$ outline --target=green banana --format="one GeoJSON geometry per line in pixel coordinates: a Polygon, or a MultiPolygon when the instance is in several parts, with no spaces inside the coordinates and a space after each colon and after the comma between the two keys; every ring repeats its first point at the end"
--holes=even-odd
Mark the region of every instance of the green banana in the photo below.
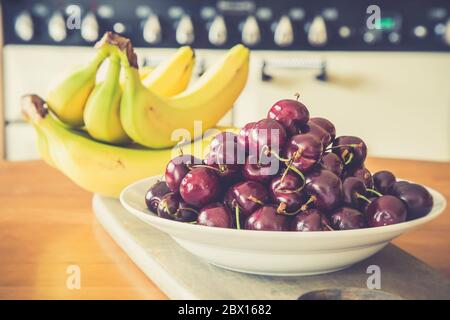
{"type": "Polygon", "coordinates": [[[96,75],[98,69],[109,53],[109,47],[106,46],[99,49],[92,61],[85,66],[77,70],[68,76],[54,87],[50,89],[47,95],[47,103],[52,112],[57,115],[60,120],[69,125],[75,127],[79,127],[83,125],[83,114],[85,105],[88,98],[95,85],[96,75]]]}
{"type": "Polygon", "coordinates": [[[120,58],[116,53],[112,52],[109,57],[109,64],[105,80],[95,86],[87,101],[84,111],[84,120],[85,126],[89,134],[94,138],[100,141],[115,144],[124,144],[130,140],[122,127],[120,120],[120,100],[121,96],[120,79],[120,58]]]}

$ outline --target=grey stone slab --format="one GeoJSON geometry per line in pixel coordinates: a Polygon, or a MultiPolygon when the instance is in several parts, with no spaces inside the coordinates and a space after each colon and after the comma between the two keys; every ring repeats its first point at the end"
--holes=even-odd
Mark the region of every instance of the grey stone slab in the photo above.
{"type": "MultiPolygon", "coordinates": [[[[380,267],[381,281],[381,290],[387,293],[403,299],[450,299],[450,279],[445,275],[432,268],[394,245],[390,244],[377,254],[345,270],[323,275],[298,277],[272,277],[246,274],[225,270],[202,261],[179,246],[167,235],[129,214],[117,200],[95,196],[93,203],[94,212],[101,224],[144,273],[149,277],[172,299],[295,299],[299,296],[315,290],[360,288],[367,289],[367,281],[371,274],[367,272],[368,267],[374,265],[380,267]]],[[[361,291],[354,291],[352,296],[358,295],[361,291]]],[[[361,297],[368,297],[361,293],[361,297]]]]}

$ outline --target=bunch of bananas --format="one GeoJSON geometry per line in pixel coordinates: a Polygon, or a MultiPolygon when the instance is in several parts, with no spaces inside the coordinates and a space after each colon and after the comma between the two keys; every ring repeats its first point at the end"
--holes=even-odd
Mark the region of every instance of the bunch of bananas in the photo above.
{"type": "Polygon", "coordinates": [[[140,71],[137,65],[137,58],[130,41],[108,31],[96,45],[97,52],[92,61],[70,75],[49,91],[46,101],[35,95],[24,96],[22,100],[22,110],[26,120],[32,124],[38,134],[38,148],[43,160],[61,171],[79,185],[89,191],[116,198],[125,186],[138,179],[162,173],[165,165],[174,155],[173,146],[179,143],[171,138],[173,131],[180,128],[188,131],[192,141],[179,146],[180,151],[202,157],[210,138],[196,139],[207,130],[213,127],[233,105],[246,83],[249,65],[249,50],[240,44],[229,50],[222,59],[204,73],[191,87],[187,88],[191,77],[195,59],[194,51],[189,47],[182,47],[167,61],[150,70],[140,71]],[[107,58],[109,62],[105,80],[96,84],[96,77],[99,67],[107,58]],[[202,121],[202,132],[194,132],[194,121],[202,121]],[[121,81],[121,70],[125,77],[121,81]]]}

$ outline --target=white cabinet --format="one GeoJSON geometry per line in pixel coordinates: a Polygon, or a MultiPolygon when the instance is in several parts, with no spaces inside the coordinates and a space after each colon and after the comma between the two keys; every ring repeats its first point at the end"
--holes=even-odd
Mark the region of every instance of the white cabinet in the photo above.
{"type": "Polygon", "coordinates": [[[12,123],[7,125],[5,130],[6,136],[6,159],[10,161],[30,160],[35,159],[39,159],[40,157],[37,150],[37,146],[36,142],[37,138],[34,128],[30,125],[25,123],[12,123]]]}

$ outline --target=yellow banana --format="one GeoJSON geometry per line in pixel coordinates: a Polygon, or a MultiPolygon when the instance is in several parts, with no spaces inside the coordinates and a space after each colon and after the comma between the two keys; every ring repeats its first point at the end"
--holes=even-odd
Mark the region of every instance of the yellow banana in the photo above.
{"type": "MultiPolygon", "coordinates": [[[[122,189],[132,182],[142,178],[163,173],[166,163],[179,151],[173,149],[153,150],[138,148],[128,148],[106,144],[93,140],[83,132],[66,127],[58,121],[49,113],[43,100],[34,94],[23,98],[22,103],[22,109],[28,121],[40,132],[38,139],[45,138],[48,154],[56,167],[81,187],[89,191],[112,197],[118,197],[122,189]]],[[[198,157],[203,157],[207,151],[210,140],[213,136],[212,134],[205,139],[181,146],[181,150],[187,154],[192,154],[198,157]]],[[[235,133],[238,129],[230,129],[235,133]]]]}
{"type": "MultiPolygon", "coordinates": [[[[139,73],[141,80],[144,80],[155,68],[152,66],[145,66],[140,68],[139,69],[139,73]]],[[[123,91],[125,80],[124,73],[121,73],[120,78],[120,86],[123,91]]]]}
{"type": "Polygon", "coordinates": [[[119,56],[113,51],[109,57],[109,64],[105,80],[95,86],[87,101],[84,111],[84,120],[85,126],[89,134],[94,138],[100,141],[115,144],[123,144],[129,141],[129,139],[122,127],[120,119],[120,113],[119,109],[120,105],[121,92],[119,80],[121,67],[119,56]]]}
{"type": "Polygon", "coordinates": [[[122,62],[125,72],[125,86],[121,101],[120,114],[122,125],[128,136],[141,145],[153,148],[165,148],[175,145],[171,138],[174,130],[180,128],[187,130],[193,138],[195,121],[202,121],[202,131],[214,126],[233,105],[244,87],[248,77],[249,50],[242,45],[236,45],[214,66],[203,75],[193,87],[180,94],[170,98],[161,97],[145,87],[140,81],[135,54],[128,39],[118,39],[122,62]]]}
{"type": "Polygon", "coordinates": [[[195,54],[191,47],[187,46],[183,46],[177,50],[177,52],[168,60],[161,63],[146,77],[142,80],[143,86],[153,91],[160,96],[165,97],[170,97],[184,91],[188,85],[192,75],[193,68],[195,61],[195,54]]]}
{"type": "Polygon", "coordinates": [[[86,102],[95,85],[96,73],[99,67],[108,54],[108,47],[99,49],[92,61],[85,66],[77,70],[65,78],[65,79],[49,90],[47,97],[47,102],[49,107],[58,117],[63,122],[74,127],[79,127],[83,125],[83,113],[86,102]]]}

